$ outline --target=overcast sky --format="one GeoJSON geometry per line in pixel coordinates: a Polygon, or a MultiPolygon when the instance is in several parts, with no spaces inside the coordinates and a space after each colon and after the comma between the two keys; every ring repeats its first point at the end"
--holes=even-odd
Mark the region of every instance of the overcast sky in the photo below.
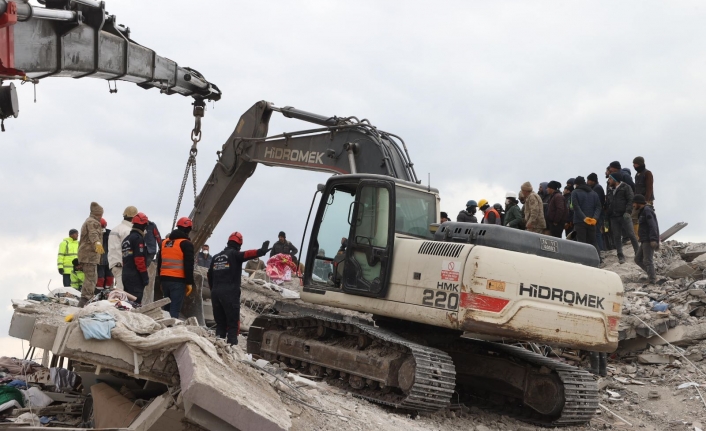
{"type": "MultiPolygon", "coordinates": [[[[195,68],[220,87],[224,99],[207,109],[198,159],[199,189],[212,170],[216,155],[242,113],[260,99],[325,115],[358,116],[405,139],[420,179],[431,173],[431,185],[440,189],[442,209],[454,217],[469,199],[503,202],[506,191],[517,192],[524,181],[541,182],[603,172],[613,159],[631,167],[633,157],[642,155],[655,177],[656,208],[662,230],[681,220],[691,224],[674,239],[706,242],[706,225],[701,222],[706,206],[700,192],[705,188],[703,139],[706,126],[706,4],[699,2],[586,2],[404,1],[208,1],[195,9],[192,0],[107,0],[108,11],[131,29],[134,40],[183,65],[195,68]]],[[[6,336],[12,312],[11,299],[62,285],[56,266],[57,247],[70,228],[81,228],[92,200],[102,204],[110,228],[119,222],[125,205],[135,205],[168,233],[190,145],[189,135],[193,126],[190,99],[144,90],[129,83],[118,83],[118,94],[109,94],[105,80],[52,78],[39,83],[35,105],[31,85],[19,87],[20,117],[6,122],[7,132],[0,135],[0,197],[2,201],[0,240],[0,354],[21,355],[20,344],[6,336]]],[[[242,231],[246,248],[256,248],[283,229],[298,248],[315,185],[326,181],[326,174],[260,166],[236,199],[209,242],[215,253],[223,247],[231,231],[242,231]]],[[[269,133],[306,129],[311,125],[273,115],[269,133]]],[[[180,215],[188,215],[192,207],[188,190],[180,215]]]]}

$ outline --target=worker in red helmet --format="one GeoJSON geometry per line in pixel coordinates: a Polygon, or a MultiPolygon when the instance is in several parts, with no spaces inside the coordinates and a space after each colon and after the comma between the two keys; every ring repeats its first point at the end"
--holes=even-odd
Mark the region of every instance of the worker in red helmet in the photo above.
{"type": "Polygon", "coordinates": [[[182,217],[177,221],[176,229],[172,231],[162,243],[157,258],[157,272],[160,276],[161,289],[165,298],[170,298],[171,302],[163,308],[169,312],[171,317],[178,318],[185,297],[191,293],[194,282],[194,248],[189,238],[193,225],[192,220],[187,217],[182,217]]]}
{"type": "MultiPolygon", "coordinates": [[[[97,283],[96,287],[99,288],[112,287],[114,283],[114,278],[109,266],[108,257],[108,253],[104,253],[101,257],[100,263],[97,267],[97,283]]],[[[101,224],[103,236],[103,246],[104,250],[109,250],[109,237],[111,230],[107,228],[107,221],[103,218],[101,218],[101,224]]]]}
{"type": "Polygon", "coordinates": [[[232,345],[237,345],[240,323],[240,301],[242,266],[245,261],[263,256],[269,251],[269,241],[265,241],[260,249],[254,249],[241,252],[241,247],[243,243],[242,233],[234,232],[229,236],[226,248],[213,257],[207,275],[209,284],[211,288],[211,298],[214,318],[216,323],[216,337],[227,338],[227,342],[232,345]]]}
{"type": "Polygon", "coordinates": [[[132,228],[130,233],[122,244],[122,281],[125,292],[135,296],[138,303],[141,303],[144,290],[149,283],[149,279],[147,269],[147,258],[148,252],[144,241],[145,231],[149,222],[148,218],[145,214],[140,212],[133,217],[132,222],[132,228]]]}

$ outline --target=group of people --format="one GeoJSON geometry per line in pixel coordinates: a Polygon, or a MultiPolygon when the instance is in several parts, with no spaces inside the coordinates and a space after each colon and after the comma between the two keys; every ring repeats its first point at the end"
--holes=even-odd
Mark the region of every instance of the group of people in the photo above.
{"type": "Polygon", "coordinates": [[[72,287],[81,291],[79,306],[83,307],[94,297],[95,289],[115,287],[126,292],[139,304],[155,300],[154,283],[159,279],[158,285],[164,297],[170,298],[171,302],[164,308],[173,317],[178,317],[184,300],[193,290],[195,265],[207,268],[207,277],[210,288],[217,336],[227,339],[230,344],[237,344],[239,329],[240,282],[243,262],[253,260],[257,262],[256,269],[264,268],[264,264],[259,258],[269,252],[273,255],[283,253],[293,256],[298,252],[297,248],[287,240],[284,232],[279,233],[278,240],[271,249],[267,240],[260,249],[240,252],[244,237],[238,232],[231,234],[223,251],[211,257],[209,245],[204,245],[196,257],[189,237],[194,223],[187,217],[180,218],[176,224],[176,228],[163,239],[155,223],[149,220],[148,216],[132,205],[124,209],[122,221],[113,229],[107,229],[107,223],[103,216],[103,209],[96,201],[90,204],[90,214],[79,230],[71,229],[68,236],[60,243],[58,255],[58,269],[65,287],[72,287]]]}
{"type": "MultiPolygon", "coordinates": [[[[479,223],[476,213],[480,210],[480,223],[494,224],[562,238],[563,237],[592,245],[596,248],[602,261],[604,251],[615,248],[620,264],[624,263],[623,242],[629,241],[635,252],[635,262],[647,273],[650,283],[656,282],[653,260],[653,254],[660,246],[658,221],[654,209],[654,176],[647,168],[643,157],[634,157],[633,164],[636,174],[634,180],[630,169],[624,167],[617,161],[611,162],[605,170],[606,188],[600,184],[596,173],[568,179],[564,186],[558,181],[541,182],[536,193],[530,182],[524,182],[519,193],[507,192],[504,207],[498,203],[492,205],[485,199],[467,201],[466,208],[458,213],[457,222],[479,223]]],[[[441,212],[441,222],[451,221],[446,212],[441,212]]]]}

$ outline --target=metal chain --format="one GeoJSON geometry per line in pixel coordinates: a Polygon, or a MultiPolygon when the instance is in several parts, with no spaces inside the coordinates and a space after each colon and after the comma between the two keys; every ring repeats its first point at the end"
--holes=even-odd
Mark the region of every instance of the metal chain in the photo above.
{"type": "Polygon", "coordinates": [[[192,174],[194,199],[194,207],[196,206],[197,190],[197,181],[196,156],[198,152],[197,145],[201,138],[201,118],[203,115],[203,109],[199,110],[195,104],[194,114],[195,118],[195,126],[191,133],[192,146],[190,150],[190,154],[186,166],[180,190],[173,221],[172,230],[175,228],[179,212],[190,170],[192,174]]]}

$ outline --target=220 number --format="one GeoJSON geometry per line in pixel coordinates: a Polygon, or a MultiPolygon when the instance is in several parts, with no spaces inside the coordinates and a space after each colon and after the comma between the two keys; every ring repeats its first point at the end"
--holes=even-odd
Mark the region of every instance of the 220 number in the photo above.
{"type": "Polygon", "coordinates": [[[459,303],[459,297],[457,293],[448,293],[444,291],[425,289],[423,293],[422,305],[438,308],[453,310],[457,310],[459,303]]]}

